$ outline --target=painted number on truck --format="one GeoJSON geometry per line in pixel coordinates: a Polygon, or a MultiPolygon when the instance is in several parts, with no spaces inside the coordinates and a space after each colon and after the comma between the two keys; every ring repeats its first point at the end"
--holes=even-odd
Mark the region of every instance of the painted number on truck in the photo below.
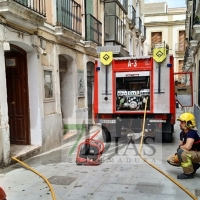
{"type": "Polygon", "coordinates": [[[135,67],[137,67],[137,60],[133,60],[133,61],[132,63],[130,59],[128,62],[128,67],[132,67],[132,65],[135,67]]]}

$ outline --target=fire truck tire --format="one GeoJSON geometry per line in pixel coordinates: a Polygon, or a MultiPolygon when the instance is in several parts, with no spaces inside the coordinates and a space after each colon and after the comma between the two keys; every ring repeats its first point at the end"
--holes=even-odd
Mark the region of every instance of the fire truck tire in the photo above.
{"type": "Polygon", "coordinates": [[[155,142],[158,143],[162,143],[162,132],[156,132],[155,137],[155,142]]]}
{"type": "Polygon", "coordinates": [[[171,124],[171,133],[175,132],[174,131],[174,124],[171,124]]]}
{"type": "Polygon", "coordinates": [[[163,133],[163,142],[166,143],[172,143],[173,139],[172,135],[173,137],[173,134],[171,133],[163,133]]]}
{"type": "Polygon", "coordinates": [[[109,143],[111,142],[111,135],[107,128],[104,126],[102,126],[102,135],[104,142],[109,143]]]}

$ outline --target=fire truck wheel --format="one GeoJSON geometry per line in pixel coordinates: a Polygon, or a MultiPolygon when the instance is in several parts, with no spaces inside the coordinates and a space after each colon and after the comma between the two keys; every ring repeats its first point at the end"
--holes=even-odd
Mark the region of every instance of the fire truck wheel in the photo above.
{"type": "Polygon", "coordinates": [[[175,132],[174,131],[174,124],[171,124],[171,133],[175,132]]]}
{"type": "Polygon", "coordinates": [[[158,143],[162,143],[162,132],[156,132],[155,138],[155,142],[158,143]]]}
{"type": "Polygon", "coordinates": [[[111,142],[111,135],[107,128],[103,126],[102,129],[102,134],[104,142],[109,143],[111,142]]]}

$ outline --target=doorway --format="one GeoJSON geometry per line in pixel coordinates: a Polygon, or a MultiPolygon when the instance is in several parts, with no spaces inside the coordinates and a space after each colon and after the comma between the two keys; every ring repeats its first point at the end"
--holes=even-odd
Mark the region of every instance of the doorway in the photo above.
{"type": "Polygon", "coordinates": [[[28,89],[28,85],[27,62],[27,55],[25,51],[20,48],[16,46],[12,45],[10,51],[5,53],[6,80],[7,88],[7,94],[8,112],[10,131],[10,143],[20,145],[30,145],[30,133],[29,108],[28,89]]]}

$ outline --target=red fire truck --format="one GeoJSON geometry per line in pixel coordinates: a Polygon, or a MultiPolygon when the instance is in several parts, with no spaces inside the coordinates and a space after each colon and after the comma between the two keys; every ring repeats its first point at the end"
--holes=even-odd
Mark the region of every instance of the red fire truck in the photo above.
{"type": "MultiPolygon", "coordinates": [[[[102,124],[102,132],[104,141],[109,142],[115,138],[120,138],[124,130],[131,130],[134,132],[141,132],[146,100],[147,99],[145,131],[145,135],[150,135],[160,142],[172,142],[172,135],[176,116],[175,97],[174,66],[173,56],[166,55],[162,62],[158,62],[152,57],[112,57],[112,52],[102,52],[99,59],[96,60],[95,64],[94,87],[94,113],[96,122],[102,124]]],[[[162,51],[157,50],[156,53],[158,57],[162,57],[162,51]]]]}

